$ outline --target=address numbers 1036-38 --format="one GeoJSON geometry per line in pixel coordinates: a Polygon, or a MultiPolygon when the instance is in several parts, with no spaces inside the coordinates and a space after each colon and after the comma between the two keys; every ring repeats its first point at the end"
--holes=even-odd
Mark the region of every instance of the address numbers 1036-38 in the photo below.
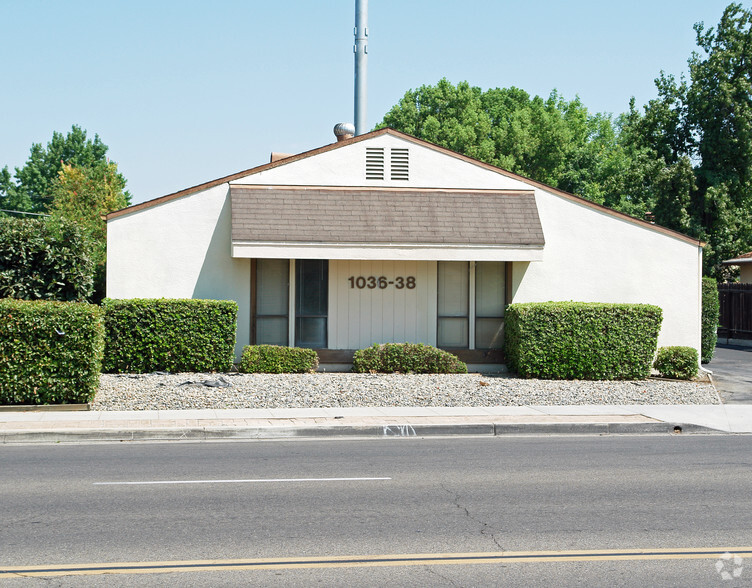
{"type": "Polygon", "coordinates": [[[389,279],[384,276],[350,276],[348,279],[351,289],[365,289],[363,288],[373,289],[377,288],[381,289],[385,289],[390,286],[394,286],[397,289],[404,289],[402,288],[413,289],[416,287],[416,278],[413,276],[402,277],[404,276],[398,276],[393,279],[389,279]]]}

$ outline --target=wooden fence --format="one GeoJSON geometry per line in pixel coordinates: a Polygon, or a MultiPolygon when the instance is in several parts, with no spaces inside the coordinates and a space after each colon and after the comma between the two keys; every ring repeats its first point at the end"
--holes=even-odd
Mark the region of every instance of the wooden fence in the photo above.
{"type": "Polygon", "coordinates": [[[719,284],[720,311],[718,337],[732,339],[752,339],[752,284],[719,284]]]}

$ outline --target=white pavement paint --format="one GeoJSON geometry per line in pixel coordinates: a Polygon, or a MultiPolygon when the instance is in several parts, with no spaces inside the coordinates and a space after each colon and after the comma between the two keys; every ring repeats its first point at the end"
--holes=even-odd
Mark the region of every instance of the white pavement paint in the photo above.
{"type": "Polygon", "coordinates": [[[354,481],[382,481],[393,479],[389,477],[352,477],[350,478],[291,478],[269,479],[238,479],[216,480],[189,480],[145,481],[109,482],[96,482],[92,485],[108,486],[115,485],[163,485],[186,484],[206,484],[229,483],[280,483],[291,482],[295,483],[304,482],[331,482],[354,481]]]}

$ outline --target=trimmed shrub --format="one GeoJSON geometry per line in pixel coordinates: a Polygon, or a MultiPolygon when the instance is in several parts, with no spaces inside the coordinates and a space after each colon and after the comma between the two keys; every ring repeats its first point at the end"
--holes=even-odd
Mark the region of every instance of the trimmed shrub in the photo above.
{"type": "Polygon", "coordinates": [[[131,299],[125,300],[105,299],[102,305],[105,312],[105,341],[104,372],[117,372],[144,373],[158,370],[176,372],[228,371],[233,364],[238,304],[234,301],[183,299],[131,299]]]}
{"type": "Polygon", "coordinates": [[[570,302],[517,303],[508,306],[505,315],[505,351],[508,368],[524,377],[548,379],[585,379],[590,380],[643,379],[649,376],[657,345],[657,340],[662,319],[662,310],[656,306],[641,304],[618,304],[570,302]]]}
{"type": "Polygon", "coordinates": [[[90,402],[98,388],[104,341],[103,313],[99,307],[84,303],[74,303],[1,299],[0,307],[0,404],[69,404],[90,402]]]}
{"type": "Polygon", "coordinates": [[[267,345],[250,345],[244,347],[239,367],[239,371],[247,373],[305,373],[315,371],[319,363],[317,354],[313,349],[267,345]]]}
{"type": "Polygon", "coordinates": [[[698,352],[695,348],[681,346],[659,347],[654,364],[655,369],[664,377],[668,378],[689,380],[696,376],[698,372],[698,352]]]}
{"type": "Polygon", "coordinates": [[[368,348],[356,351],[354,355],[352,371],[358,373],[372,372],[391,373],[467,373],[467,366],[454,355],[445,351],[423,344],[401,343],[388,343],[386,344],[375,344],[368,348]]]}
{"type": "Polygon", "coordinates": [[[716,280],[712,278],[702,278],[702,300],[701,351],[702,363],[709,363],[712,359],[717,339],[717,332],[719,317],[719,311],[720,307],[719,294],[716,280]]]}
{"type": "Polygon", "coordinates": [[[92,245],[79,226],[65,219],[30,219],[0,218],[0,297],[34,300],[84,301],[92,294],[94,267],[91,255],[92,245]]]}

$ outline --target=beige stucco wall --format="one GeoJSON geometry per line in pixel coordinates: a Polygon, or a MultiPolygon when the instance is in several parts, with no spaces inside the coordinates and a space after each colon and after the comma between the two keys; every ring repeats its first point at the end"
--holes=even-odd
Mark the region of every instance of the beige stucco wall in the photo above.
{"type": "MultiPolygon", "coordinates": [[[[701,251],[697,246],[536,188],[536,199],[546,242],[541,261],[516,261],[513,265],[513,302],[561,300],[652,303],[664,309],[664,319],[659,345],[685,345],[700,348],[700,289],[701,251]]],[[[232,258],[229,187],[226,184],[109,220],[108,224],[108,296],[115,298],[146,297],[185,297],[231,299],[239,303],[237,352],[250,340],[250,259],[232,258]]],[[[470,189],[531,189],[528,184],[389,135],[382,136],[285,165],[237,181],[242,184],[392,186],[470,189]],[[410,149],[410,182],[365,182],[364,177],[365,146],[406,147],[410,149]]],[[[354,300],[337,290],[330,295],[330,314],[336,322],[330,325],[330,348],[352,348],[355,340],[367,345],[378,335],[372,301],[356,310],[354,300]],[[349,325],[334,310],[342,305],[347,305],[349,325]]],[[[428,300],[420,312],[434,315],[426,326],[415,329],[415,339],[435,340],[435,309],[428,300]]],[[[332,271],[343,272],[337,279],[338,288],[355,269],[333,260],[332,271]]],[[[316,244],[305,244],[309,258],[332,258],[326,251],[316,251],[316,244]]],[[[394,340],[412,338],[408,333],[394,340]]],[[[498,261],[507,260],[500,251],[498,261]]]]}
{"type": "Polygon", "coordinates": [[[113,298],[194,298],[236,300],[239,305],[236,357],[239,357],[242,345],[248,343],[250,335],[250,259],[233,259],[230,255],[231,229],[231,216],[228,184],[214,188],[110,220],[107,226],[108,233],[107,296],[113,298]]]}
{"type": "Polygon", "coordinates": [[[422,187],[476,189],[518,189],[529,190],[530,186],[521,181],[490,171],[481,166],[450,157],[436,151],[391,135],[382,135],[344,148],[337,149],[235,180],[232,184],[352,186],[385,187],[422,187]],[[365,157],[366,147],[385,147],[386,161],[385,176],[389,177],[389,148],[409,148],[409,181],[371,180],[365,180],[365,157]]]}
{"type": "Polygon", "coordinates": [[[740,265],[740,283],[752,284],[752,263],[745,263],[740,265]]]}
{"type": "Polygon", "coordinates": [[[681,345],[700,348],[700,295],[701,255],[699,247],[648,229],[538,189],[536,199],[546,241],[542,262],[518,263],[513,264],[513,302],[567,301],[647,303],[663,308],[663,323],[658,346],[681,345]]]}

